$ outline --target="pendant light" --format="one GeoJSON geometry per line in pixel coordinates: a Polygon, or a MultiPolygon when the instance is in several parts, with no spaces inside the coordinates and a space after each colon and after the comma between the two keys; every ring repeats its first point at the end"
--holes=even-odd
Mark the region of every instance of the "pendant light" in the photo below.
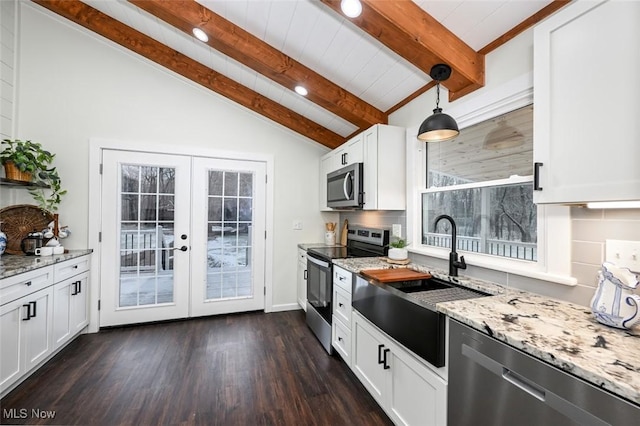
{"type": "Polygon", "coordinates": [[[440,82],[448,79],[451,74],[451,67],[445,64],[438,64],[433,66],[430,72],[431,78],[436,81],[437,94],[436,107],[433,111],[433,114],[423,121],[419,129],[418,135],[418,139],[427,142],[438,142],[450,140],[458,136],[459,130],[457,123],[451,116],[443,113],[441,108],[439,108],[440,82]]]}

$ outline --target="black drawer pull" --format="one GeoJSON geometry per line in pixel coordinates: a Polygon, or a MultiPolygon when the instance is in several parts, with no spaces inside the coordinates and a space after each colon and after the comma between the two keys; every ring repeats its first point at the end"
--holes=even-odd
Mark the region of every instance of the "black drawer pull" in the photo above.
{"type": "Polygon", "coordinates": [[[70,294],[73,296],[78,294],[79,293],[78,288],[79,281],[77,281],[72,283],[73,289],[72,293],[70,294]]]}
{"type": "Polygon", "coordinates": [[[27,308],[27,317],[22,319],[24,321],[26,321],[31,319],[30,308],[30,304],[22,304],[24,305],[22,306],[27,308]]]}
{"type": "Polygon", "coordinates": [[[343,341],[343,338],[342,337],[338,337],[338,341],[341,342],[343,341]]]}
{"type": "Polygon", "coordinates": [[[24,283],[26,286],[30,286],[32,285],[32,281],[28,281],[24,283]]]}
{"type": "Polygon", "coordinates": [[[539,162],[535,162],[534,165],[534,179],[533,190],[536,191],[541,191],[543,188],[540,186],[539,181],[540,167],[542,167],[544,163],[539,162]]]}
{"type": "Polygon", "coordinates": [[[30,318],[35,318],[37,315],[36,311],[37,305],[37,301],[33,301],[28,303],[31,305],[32,303],[33,308],[33,312],[30,318]]]}
{"type": "Polygon", "coordinates": [[[78,269],[79,265],[75,265],[74,264],[73,269],[78,269]]]}
{"type": "Polygon", "coordinates": [[[390,349],[385,349],[383,353],[383,367],[386,371],[386,369],[390,369],[390,367],[387,363],[387,356],[390,351],[390,349]]]}
{"type": "Polygon", "coordinates": [[[338,304],[340,308],[344,306],[344,304],[339,302],[338,304]]]}
{"type": "Polygon", "coordinates": [[[378,347],[378,364],[383,364],[384,362],[382,350],[383,350],[384,346],[383,344],[379,344],[378,347]]]}

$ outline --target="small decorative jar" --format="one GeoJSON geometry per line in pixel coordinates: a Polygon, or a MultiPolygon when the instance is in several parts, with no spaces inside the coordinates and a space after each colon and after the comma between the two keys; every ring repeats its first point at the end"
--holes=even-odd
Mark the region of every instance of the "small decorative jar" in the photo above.
{"type": "Polygon", "coordinates": [[[5,233],[4,232],[3,233],[1,228],[2,222],[0,222],[0,256],[3,255],[6,249],[7,245],[7,237],[5,233]]]}
{"type": "Polygon", "coordinates": [[[325,244],[328,245],[335,245],[336,243],[336,236],[335,231],[326,231],[325,234],[325,244]]]}

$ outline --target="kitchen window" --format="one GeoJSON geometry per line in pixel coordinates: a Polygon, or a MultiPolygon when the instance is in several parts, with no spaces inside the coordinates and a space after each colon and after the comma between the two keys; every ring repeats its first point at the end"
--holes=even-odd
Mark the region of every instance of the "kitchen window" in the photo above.
{"type": "Polygon", "coordinates": [[[532,204],[533,118],[533,103],[532,74],[526,74],[495,87],[485,88],[447,108],[446,112],[456,119],[461,130],[460,136],[452,141],[429,144],[417,140],[417,126],[407,130],[407,165],[409,178],[407,188],[407,237],[411,244],[408,249],[412,253],[448,260],[450,249],[450,230],[446,221],[441,221],[436,232],[433,227],[434,218],[440,214],[449,214],[456,220],[458,227],[458,248],[469,265],[571,286],[578,282],[571,275],[571,220],[569,207],[557,205],[536,205],[532,204]],[[490,128],[515,127],[522,137],[513,133],[515,142],[509,143],[488,137],[490,128]]]}
{"type": "Polygon", "coordinates": [[[423,222],[421,240],[422,245],[451,248],[451,235],[448,222],[441,222],[436,230],[432,224],[438,215],[449,214],[455,219],[457,226],[457,250],[467,251],[533,262],[537,262],[537,208],[532,199],[533,117],[533,105],[529,105],[463,129],[457,139],[452,142],[433,143],[425,145],[427,185],[421,196],[423,222]]]}

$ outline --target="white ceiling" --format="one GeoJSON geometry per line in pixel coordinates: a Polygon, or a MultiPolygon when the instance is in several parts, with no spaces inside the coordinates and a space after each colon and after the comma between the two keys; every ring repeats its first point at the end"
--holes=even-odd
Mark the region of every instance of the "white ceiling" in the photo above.
{"type": "MultiPolygon", "coordinates": [[[[431,81],[429,76],[384,46],[343,17],[317,0],[196,0],[201,4],[382,111],[386,111],[431,81]]],[[[124,0],[82,0],[87,4],[222,74],[308,118],[344,137],[358,130],[354,125],[204,44],[124,0]]],[[[463,1],[441,0],[437,1],[415,1],[420,6],[477,51],[550,3],[550,0],[467,0],[463,1]]]]}

